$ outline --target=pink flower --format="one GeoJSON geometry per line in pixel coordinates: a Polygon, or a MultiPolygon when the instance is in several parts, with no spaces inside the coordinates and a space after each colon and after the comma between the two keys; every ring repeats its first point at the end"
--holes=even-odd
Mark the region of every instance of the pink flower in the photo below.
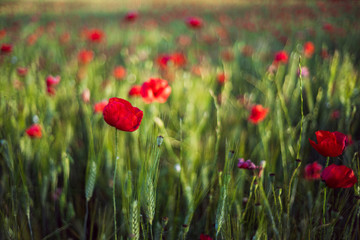
{"type": "Polygon", "coordinates": [[[89,103],[90,101],[90,96],[91,94],[89,89],[88,88],[84,89],[84,90],[81,95],[82,99],[84,103],[89,103]]]}
{"type": "Polygon", "coordinates": [[[240,158],[238,163],[238,168],[246,169],[251,170],[258,168],[251,160],[246,160],[246,161],[242,158],[240,158]]]}

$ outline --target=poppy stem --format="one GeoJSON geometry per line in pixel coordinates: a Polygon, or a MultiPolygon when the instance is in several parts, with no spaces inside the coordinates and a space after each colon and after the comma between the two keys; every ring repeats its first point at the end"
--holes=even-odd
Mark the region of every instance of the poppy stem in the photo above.
{"type": "Polygon", "coordinates": [[[113,196],[114,214],[114,232],[115,240],[117,240],[117,229],[116,212],[116,196],[115,192],[116,184],[116,177],[118,161],[117,152],[117,128],[115,131],[115,165],[114,169],[113,184],[113,196]]]}
{"type": "MultiPolygon", "coordinates": [[[[326,202],[327,188],[325,185],[324,194],[323,209],[323,224],[325,224],[326,218],[326,202]]],[[[329,157],[327,157],[326,163],[326,167],[328,167],[329,163],[329,157]]]]}

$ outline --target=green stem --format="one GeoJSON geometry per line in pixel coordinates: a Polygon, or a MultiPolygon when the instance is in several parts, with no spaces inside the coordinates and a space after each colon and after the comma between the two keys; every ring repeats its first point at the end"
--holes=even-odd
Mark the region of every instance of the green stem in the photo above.
{"type": "Polygon", "coordinates": [[[116,212],[116,197],[115,193],[116,183],[116,177],[118,161],[117,152],[117,128],[115,131],[115,165],[114,169],[113,184],[113,196],[114,214],[114,230],[115,240],[117,240],[117,229],[116,212]]]}
{"type": "Polygon", "coordinates": [[[87,239],[86,237],[87,233],[86,235],[87,230],[87,226],[88,214],[88,209],[89,211],[88,206],[88,200],[86,200],[86,212],[84,221],[84,225],[83,230],[84,228],[83,238],[84,240],[87,239]]]}
{"type": "MultiPolygon", "coordinates": [[[[325,185],[324,194],[323,209],[323,224],[325,224],[326,218],[326,204],[327,192],[327,188],[325,185]]],[[[328,166],[329,162],[329,157],[327,157],[326,163],[326,167],[328,166]]]]}
{"type": "MultiPolygon", "coordinates": [[[[301,68],[301,56],[299,59],[299,70],[300,90],[300,94],[301,106],[300,104],[301,109],[301,113],[300,132],[298,144],[297,154],[296,158],[299,159],[300,155],[301,146],[303,127],[304,118],[303,107],[303,101],[302,82],[302,78],[301,73],[302,75],[301,68]]],[[[292,183],[301,165],[301,161],[300,160],[292,175],[290,180],[289,185],[287,200],[287,225],[289,231],[290,217],[291,199],[292,187],[291,189],[292,183]]]]}

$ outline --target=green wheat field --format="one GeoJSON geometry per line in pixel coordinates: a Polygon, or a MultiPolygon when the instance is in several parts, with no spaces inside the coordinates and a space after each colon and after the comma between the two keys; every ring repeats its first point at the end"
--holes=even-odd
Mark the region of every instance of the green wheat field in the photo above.
{"type": "MultiPolygon", "coordinates": [[[[5,10],[0,15],[0,239],[190,239],[360,239],[360,186],[357,180],[360,173],[360,74],[360,3],[356,1],[330,1],[275,2],[219,5],[202,3],[197,5],[151,6],[104,11],[75,7],[68,11],[50,11],[49,7],[15,12],[11,3],[1,5],[5,10]],[[132,119],[131,131],[115,128],[103,119],[112,97],[124,99],[143,112],[142,118],[132,119]],[[149,79],[163,79],[149,89],[149,79]]],[[[130,115],[122,109],[118,116],[122,125],[130,115]]]]}

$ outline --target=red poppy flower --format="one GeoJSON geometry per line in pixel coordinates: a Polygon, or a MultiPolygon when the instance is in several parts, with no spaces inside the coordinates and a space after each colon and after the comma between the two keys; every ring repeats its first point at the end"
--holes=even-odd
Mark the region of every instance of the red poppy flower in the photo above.
{"type": "Polygon", "coordinates": [[[256,105],[252,107],[250,116],[249,116],[248,120],[254,124],[256,124],[264,120],[269,110],[268,108],[265,108],[261,105],[256,105]]]}
{"type": "Polygon", "coordinates": [[[305,57],[310,58],[311,58],[315,51],[315,47],[313,43],[309,41],[305,43],[303,47],[303,52],[304,50],[305,57]]]}
{"type": "Polygon", "coordinates": [[[59,40],[61,44],[65,44],[69,42],[71,37],[69,32],[64,32],[64,33],[60,35],[59,40]]]}
{"type": "Polygon", "coordinates": [[[352,136],[349,134],[348,133],[346,140],[346,146],[352,145],[353,143],[352,136]]]}
{"type": "Polygon", "coordinates": [[[312,163],[305,166],[305,179],[308,180],[315,180],[320,179],[320,175],[322,170],[322,165],[321,165],[315,161],[315,162],[312,163]]]}
{"type": "Polygon", "coordinates": [[[172,60],[175,66],[180,67],[184,66],[186,63],[186,58],[184,54],[183,53],[177,52],[178,53],[173,53],[171,56],[171,60],[172,60]]]}
{"type": "Polygon", "coordinates": [[[129,96],[133,97],[137,96],[141,96],[141,87],[140,85],[136,85],[132,87],[129,92],[129,96]]]}
{"type": "Polygon", "coordinates": [[[323,26],[323,30],[329,33],[332,33],[334,30],[335,29],[333,25],[329,23],[324,23],[323,26]]]}
{"type": "Polygon", "coordinates": [[[330,56],[329,52],[325,49],[322,49],[321,53],[321,57],[324,59],[328,59],[330,56]]]}
{"type": "Polygon", "coordinates": [[[225,83],[226,79],[226,77],[224,73],[221,73],[217,75],[217,79],[218,83],[222,85],[223,84],[225,83]]]}
{"type": "Polygon", "coordinates": [[[18,66],[17,71],[18,76],[22,77],[26,76],[26,75],[28,71],[29,70],[25,67],[19,67],[18,66]]]}
{"type": "Polygon", "coordinates": [[[85,65],[91,62],[93,58],[93,51],[84,49],[82,50],[78,53],[78,60],[81,65],[85,65]]]}
{"type": "Polygon", "coordinates": [[[275,54],[274,61],[275,64],[279,64],[281,63],[286,64],[288,61],[288,55],[286,51],[282,50],[283,51],[280,51],[275,54]]]}
{"type": "Polygon", "coordinates": [[[103,40],[104,36],[104,32],[99,29],[92,29],[87,31],[87,39],[92,42],[96,43],[100,43],[103,40]]]}
{"type": "Polygon", "coordinates": [[[225,50],[221,52],[221,56],[223,60],[229,62],[234,60],[234,53],[230,50],[225,50]]]}
{"type": "Polygon", "coordinates": [[[0,40],[6,36],[6,30],[2,29],[1,31],[0,29],[0,40]]]}
{"type": "Polygon", "coordinates": [[[54,76],[50,75],[46,78],[46,84],[48,88],[51,87],[58,85],[58,82],[59,84],[61,78],[59,77],[61,76],[52,77],[54,76]]]}
{"type": "Polygon", "coordinates": [[[159,55],[156,61],[160,68],[162,69],[166,69],[168,62],[172,60],[172,59],[171,55],[166,54],[162,54],[160,55],[159,55]]]}
{"type": "Polygon", "coordinates": [[[190,45],[191,43],[191,38],[189,36],[185,35],[180,35],[177,40],[177,42],[181,47],[185,47],[190,45]]]}
{"type": "Polygon", "coordinates": [[[108,103],[108,101],[106,100],[104,100],[100,102],[94,104],[93,109],[94,109],[94,113],[103,113],[103,111],[105,107],[108,103]]]}
{"type": "Polygon", "coordinates": [[[195,17],[190,17],[186,19],[186,23],[190,28],[197,29],[201,28],[203,25],[203,20],[201,18],[195,17]]]}
{"type": "Polygon", "coordinates": [[[119,98],[110,98],[108,103],[105,107],[103,111],[103,116],[105,121],[111,126],[123,131],[132,132],[138,129],[140,125],[141,121],[143,117],[143,112],[139,109],[133,106],[127,101],[123,99],[119,98]]]}
{"type": "Polygon", "coordinates": [[[212,240],[212,238],[210,236],[203,234],[200,235],[200,240],[212,240]]]}
{"type": "Polygon", "coordinates": [[[138,17],[138,13],[135,11],[131,11],[129,12],[125,15],[124,20],[128,22],[134,22],[137,18],[138,17]]]}
{"type": "Polygon", "coordinates": [[[166,102],[171,92],[171,87],[169,86],[167,81],[159,78],[150,78],[150,79],[142,84],[141,89],[141,95],[145,103],[157,102],[162,103],[166,102]]]}
{"type": "Polygon", "coordinates": [[[31,125],[26,131],[26,134],[31,138],[40,138],[42,137],[42,133],[40,125],[36,124],[31,125]]]}
{"type": "Polygon", "coordinates": [[[115,67],[113,71],[113,75],[115,78],[115,79],[119,80],[123,79],[126,75],[126,69],[122,66],[118,66],[116,67],[115,67]]]}
{"type": "Polygon", "coordinates": [[[352,169],[349,168],[343,165],[339,166],[334,164],[331,164],[331,165],[325,168],[321,174],[321,178],[326,184],[329,188],[349,188],[353,186],[353,185],[357,183],[357,179],[352,169]]]}
{"type": "Polygon", "coordinates": [[[54,96],[56,93],[56,91],[54,87],[47,87],[47,92],[50,96],[54,96]]]}
{"type": "Polygon", "coordinates": [[[320,131],[315,132],[316,137],[318,143],[317,144],[313,141],[309,139],[310,144],[312,145],[314,149],[320,153],[322,155],[326,157],[336,157],[342,154],[345,148],[346,144],[346,135],[342,133],[338,132],[332,132],[320,130],[320,131]]]}
{"type": "Polygon", "coordinates": [[[8,54],[12,52],[12,50],[13,46],[10,44],[5,44],[5,43],[1,45],[1,49],[0,50],[2,54],[8,54]]]}

